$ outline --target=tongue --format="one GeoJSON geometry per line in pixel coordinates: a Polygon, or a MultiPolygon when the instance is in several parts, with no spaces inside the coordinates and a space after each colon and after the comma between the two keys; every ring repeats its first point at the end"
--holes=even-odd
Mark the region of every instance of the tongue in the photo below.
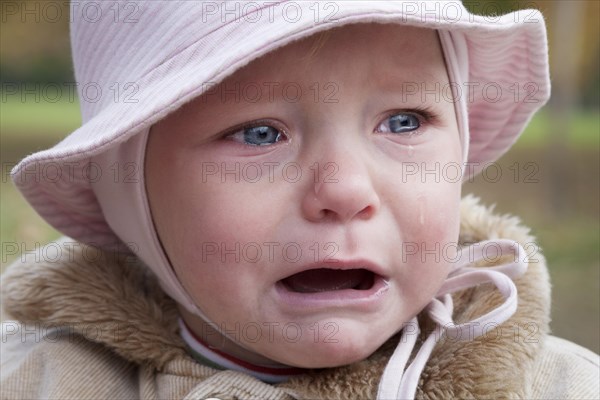
{"type": "Polygon", "coordinates": [[[371,273],[363,269],[342,270],[326,269],[315,269],[298,273],[283,280],[283,283],[287,285],[293,292],[309,293],[331,291],[347,289],[368,289],[359,286],[363,283],[369,280],[371,273]]]}

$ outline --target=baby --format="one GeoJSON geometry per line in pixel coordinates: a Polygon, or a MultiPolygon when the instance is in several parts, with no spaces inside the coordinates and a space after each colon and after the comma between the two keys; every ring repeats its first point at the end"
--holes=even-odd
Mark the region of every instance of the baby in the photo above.
{"type": "Polygon", "coordinates": [[[28,157],[12,172],[16,184],[41,215],[70,238],[60,240],[61,259],[17,262],[3,278],[3,307],[17,323],[3,335],[3,398],[332,398],[597,397],[598,357],[585,349],[548,335],[549,283],[542,256],[523,250],[533,240],[515,218],[495,216],[472,197],[461,200],[461,183],[507,150],[549,94],[545,32],[541,14],[529,10],[494,19],[474,16],[456,2],[138,2],[134,24],[73,18],[72,35],[74,62],[83,100],[85,83],[94,82],[104,89],[117,82],[130,96],[81,103],[85,124],[53,149],[28,157]],[[60,179],[42,179],[34,172],[51,162],[61,171],[60,179]],[[28,341],[28,329],[40,333],[28,341]]]}

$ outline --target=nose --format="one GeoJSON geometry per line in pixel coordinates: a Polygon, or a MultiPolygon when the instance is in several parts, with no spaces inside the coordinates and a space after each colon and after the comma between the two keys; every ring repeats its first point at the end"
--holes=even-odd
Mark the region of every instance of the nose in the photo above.
{"type": "Polygon", "coordinates": [[[376,213],[380,206],[380,199],[374,187],[367,165],[357,157],[353,157],[349,154],[328,159],[336,161],[317,162],[312,165],[313,181],[302,200],[302,208],[305,218],[313,222],[329,220],[346,223],[354,219],[360,219],[365,220],[370,218],[376,213]]]}

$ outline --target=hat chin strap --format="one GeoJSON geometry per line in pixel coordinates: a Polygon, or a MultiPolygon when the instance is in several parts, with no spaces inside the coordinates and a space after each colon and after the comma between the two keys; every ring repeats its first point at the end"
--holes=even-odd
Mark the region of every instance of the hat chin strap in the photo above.
{"type": "MultiPolygon", "coordinates": [[[[149,129],[137,134],[128,140],[100,154],[93,157],[91,161],[97,165],[103,173],[100,179],[92,183],[92,187],[104,214],[106,221],[115,233],[131,250],[145,264],[154,272],[163,290],[179,304],[183,306],[191,313],[199,316],[209,322],[210,321],[183,287],[177,277],[160,242],[153,221],[145,187],[144,165],[146,145],[149,134],[149,129]]],[[[232,340],[224,331],[220,333],[232,340]]]]}

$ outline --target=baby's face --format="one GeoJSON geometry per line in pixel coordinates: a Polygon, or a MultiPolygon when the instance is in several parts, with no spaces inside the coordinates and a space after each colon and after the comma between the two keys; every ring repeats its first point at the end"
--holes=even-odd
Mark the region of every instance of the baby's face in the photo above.
{"type": "Polygon", "coordinates": [[[146,170],[147,191],[157,231],[178,278],[209,319],[254,352],[284,364],[306,367],[324,367],[346,364],[367,357],[429,303],[447,276],[459,230],[458,214],[461,185],[456,168],[463,161],[453,103],[436,94],[415,92],[415,88],[436,90],[449,82],[436,31],[390,25],[364,24],[335,29],[314,55],[315,37],[290,44],[245,66],[218,86],[154,126],[147,147],[146,170]]]}

